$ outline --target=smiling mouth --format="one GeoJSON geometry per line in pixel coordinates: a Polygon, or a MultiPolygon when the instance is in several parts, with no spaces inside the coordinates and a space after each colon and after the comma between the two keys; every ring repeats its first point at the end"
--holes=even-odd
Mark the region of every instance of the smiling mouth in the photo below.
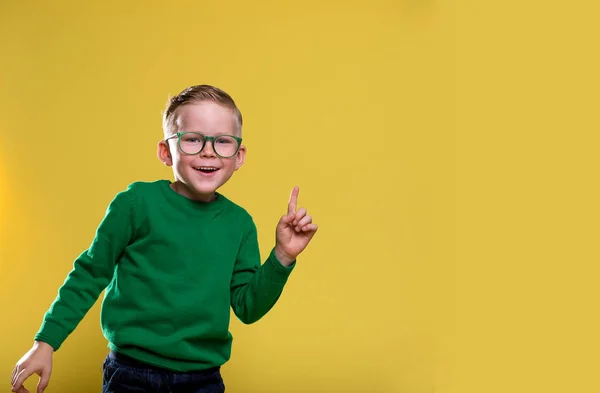
{"type": "Polygon", "coordinates": [[[199,167],[194,167],[194,169],[203,173],[213,173],[220,169],[215,167],[209,166],[201,166],[199,167]]]}

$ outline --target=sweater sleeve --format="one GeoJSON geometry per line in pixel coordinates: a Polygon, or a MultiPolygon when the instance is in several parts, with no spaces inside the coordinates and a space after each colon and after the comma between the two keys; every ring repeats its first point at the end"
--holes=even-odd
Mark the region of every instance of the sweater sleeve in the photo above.
{"type": "Polygon", "coordinates": [[[79,255],[74,262],[72,269],[59,289],[56,297],[44,316],[41,326],[35,336],[35,340],[46,342],[57,350],[78,325],[112,279],[115,267],[121,254],[130,241],[133,235],[133,191],[130,186],[126,191],[119,192],[109,205],[92,241],[90,247],[79,255]]]}
{"type": "Polygon", "coordinates": [[[295,267],[295,261],[290,267],[286,267],[278,261],[272,249],[266,261],[261,265],[260,254],[255,223],[250,219],[239,251],[234,269],[231,285],[231,306],[236,316],[245,324],[250,324],[259,320],[274,306],[281,294],[289,276],[295,267]]]}

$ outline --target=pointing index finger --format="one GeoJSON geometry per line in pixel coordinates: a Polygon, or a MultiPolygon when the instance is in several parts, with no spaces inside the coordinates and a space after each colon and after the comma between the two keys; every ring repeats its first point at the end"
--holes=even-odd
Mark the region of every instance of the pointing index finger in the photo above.
{"type": "Polygon", "coordinates": [[[296,213],[297,201],[298,196],[299,192],[299,187],[295,186],[292,191],[289,199],[288,206],[288,214],[296,213]]]}

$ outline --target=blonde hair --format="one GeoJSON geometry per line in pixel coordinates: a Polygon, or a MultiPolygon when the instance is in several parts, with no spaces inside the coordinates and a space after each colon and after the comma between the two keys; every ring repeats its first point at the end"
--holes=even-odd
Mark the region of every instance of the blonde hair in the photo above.
{"type": "Polygon", "coordinates": [[[239,134],[241,135],[242,123],[242,115],[233,98],[226,92],[216,87],[209,85],[194,85],[185,89],[175,96],[168,100],[165,112],[163,114],[163,131],[167,136],[174,128],[175,124],[175,111],[180,107],[192,103],[197,103],[205,101],[211,101],[222,105],[225,107],[233,110],[236,123],[239,134]]]}

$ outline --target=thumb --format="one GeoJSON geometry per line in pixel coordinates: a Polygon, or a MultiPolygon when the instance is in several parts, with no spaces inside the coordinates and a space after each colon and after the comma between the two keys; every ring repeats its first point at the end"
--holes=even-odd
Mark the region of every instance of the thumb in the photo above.
{"type": "Polygon", "coordinates": [[[40,379],[37,386],[37,393],[41,393],[45,390],[48,385],[50,376],[50,371],[47,369],[43,369],[41,375],[40,374],[40,379]]]}
{"type": "Polygon", "coordinates": [[[295,215],[294,213],[290,213],[281,217],[280,221],[279,222],[279,226],[286,226],[290,224],[291,224],[295,217],[295,215]]]}

